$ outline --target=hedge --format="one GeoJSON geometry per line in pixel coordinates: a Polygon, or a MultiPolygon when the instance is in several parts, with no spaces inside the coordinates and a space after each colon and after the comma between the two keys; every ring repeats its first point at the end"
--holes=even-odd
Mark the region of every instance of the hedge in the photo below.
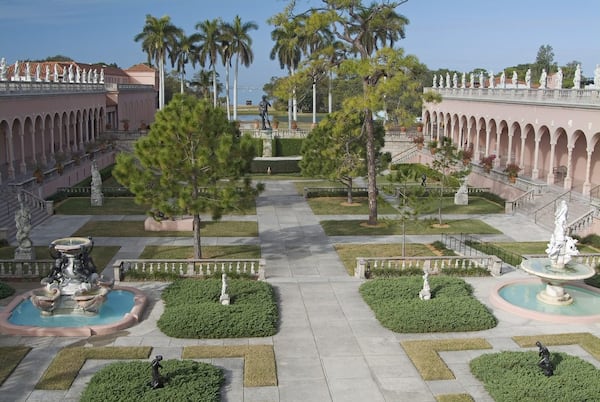
{"type": "Polygon", "coordinates": [[[283,173],[300,173],[299,160],[291,159],[279,159],[281,160],[273,159],[266,160],[258,159],[254,159],[251,164],[251,173],[259,173],[263,174],[267,173],[269,166],[272,174],[283,173]]]}
{"type": "Polygon", "coordinates": [[[300,156],[302,147],[303,139],[295,138],[275,138],[273,141],[273,146],[274,156],[280,157],[293,156],[300,156]]]}
{"type": "Polygon", "coordinates": [[[497,325],[497,320],[482,303],[472,296],[472,287],[463,280],[456,278],[437,276],[429,278],[431,293],[431,300],[420,300],[418,295],[423,286],[423,281],[421,277],[409,276],[400,278],[388,279],[375,279],[361,285],[360,292],[363,298],[371,308],[382,325],[390,330],[401,333],[418,333],[474,331],[493,328],[497,325]]]}
{"type": "Polygon", "coordinates": [[[15,290],[15,289],[8,285],[8,284],[1,282],[0,283],[0,299],[2,299],[10,296],[14,294],[15,290]]]}
{"type": "Polygon", "coordinates": [[[152,378],[150,363],[146,361],[117,362],[109,365],[97,372],[92,378],[82,395],[80,400],[85,402],[132,401],[197,401],[220,402],[220,389],[225,381],[222,370],[209,364],[188,360],[163,360],[161,364],[160,374],[164,379],[164,387],[154,389],[147,384],[152,378]]]}
{"type": "Polygon", "coordinates": [[[270,284],[263,282],[252,281],[241,279],[228,279],[228,293],[230,297],[230,305],[222,305],[219,301],[221,290],[221,279],[215,279],[198,280],[192,279],[182,279],[174,282],[163,291],[162,297],[165,302],[165,310],[157,323],[158,328],[169,336],[179,338],[210,338],[215,339],[226,338],[259,337],[271,336],[276,333],[278,320],[278,311],[273,290],[270,284]]]}

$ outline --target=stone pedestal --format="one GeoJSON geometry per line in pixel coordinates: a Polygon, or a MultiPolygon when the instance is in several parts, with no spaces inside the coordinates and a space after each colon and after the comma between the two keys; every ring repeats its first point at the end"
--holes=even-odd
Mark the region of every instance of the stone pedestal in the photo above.
{"type": "Polygon", "coordinates": [[[462,193],[458,192],[460,193],[456,193],[454,197],[454,204],[457,205],[468,205],[468,193],[462,193]]]}
{"type": "Polygon", "coordinates": [[[265,157],[272,157],[272,142],[270,138],[267,138],[263,139],[263,151],[262,156],[265,157]]]}
{"type": "Polygon", "coordinates": [[[17,260],[34,260],[35,258],[35,250],[32,248],[19,248],[15,249],[14,259],[17,260]]]}
{"type": "Polygon", "coordinates": [[[227,293],[220,296],[220,303],[223,305],[229,305],[230,303],[230,298],[228,294],[227,293]]]}
{"type": "Polygon", "coordinates": [[[93,191],[92,193],[91,200],[91,206],[102,206],[103,204],[103,195],[102,193],[96,194],[95,195],[93,191]]]}

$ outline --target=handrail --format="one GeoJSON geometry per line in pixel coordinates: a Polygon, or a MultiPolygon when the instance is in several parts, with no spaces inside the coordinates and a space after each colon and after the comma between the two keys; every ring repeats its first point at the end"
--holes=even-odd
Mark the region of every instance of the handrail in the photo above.
{"type": "Polygon", "coordinates": [[[522,205],[524,201],[531,201],[534,197],[535,193],[535,189],[530,189],[530,190],[519,196],[513,200],[511,201],[506,201],[505,204],[505,212],[508,213],[508,212],[515,213],[518,208],[522,205]]]}
{"type": "Polygon", "coordinates": [[[418,146],[414,145],[410,147],[393,156],[391,160],[391,163],[399,163],[411,157],[418,152],[418,146]]]}
{"type": "Polygon", "coordinates": [[[594,199],[600,199],[600,185],[597,185],[590,190],[590,201],[592,201],[594,199]]]}
{"type": "Polygon", "coordinates": [[[568,201],[571,201],[572,190],[568,190],[543,206],[534,211],[534,221],[537,225],[538,214],[549,206],[552,205],[553,209],[553,212],[556,208],[556,202],[561,199],[563,199],[563,197],[567,195],[569,196],[568,201]]]}
{"type": "Polygon", "coordinates": [[[577,232],[590,226],[593,222],[594,217],[596,212],[594,208],[586,213],[572,221],[571,223],[567,225],[568,230],[569,234],[577,233],[577,232]]]}

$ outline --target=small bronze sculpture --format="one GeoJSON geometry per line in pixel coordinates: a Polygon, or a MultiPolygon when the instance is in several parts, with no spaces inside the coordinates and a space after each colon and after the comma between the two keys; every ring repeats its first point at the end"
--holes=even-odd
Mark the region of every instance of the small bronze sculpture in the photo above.
{"type": "Polygon", "coordinates": [[[271,128],[271,125],[268,116],[268,109],[271,105],[268,101],[266,96],[262,95],[262,99],[259,103],[259,112],[262,122],[262,130],[266,130],[267,129],[266,125],[268,124],[269,128],[271,128]]]}
{"type": "Polygon", "coordinates": [[[553,366],[550,360],[550,352],[540,341],[536,341],[536,346],[538,346],[540,359],[538,365],[543,371],[545,375],[549,377],[553,375],[553,366]]]}
{"type": "Polygon", "coordinates": [[[159,368],[163,368],[162,367],[159,362],[163,359],[162,355],[157,355],[151,364],[152,370],[152,381],[147,384],[153,388],[151,389],[163,388],[164,386],[163,380],[159,372],[159,368]]]}

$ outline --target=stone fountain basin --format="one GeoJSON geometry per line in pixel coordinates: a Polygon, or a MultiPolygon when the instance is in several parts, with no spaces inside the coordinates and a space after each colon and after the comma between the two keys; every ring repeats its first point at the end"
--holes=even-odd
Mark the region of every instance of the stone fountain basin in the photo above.
{"type": "Polygon", "coordinates": [[[62,252],[66,254],[70,254],[81,251],[85,249],[91,249],[93,243],[91,239],[82,237],[68,237],[55,240],[50,243],[50,247],[62,252]]]}
{"type": "Polygon", "coordinates": [[[527,260],[523,260],[520,267],[526,272],[544,279],[561,282],[581,280],[586,279],[595,275],[595,270],[591,267],[577,262],[573,260],[569,261],[563,268],[553,268],[550,258],[532,258],[527,260]]]}

